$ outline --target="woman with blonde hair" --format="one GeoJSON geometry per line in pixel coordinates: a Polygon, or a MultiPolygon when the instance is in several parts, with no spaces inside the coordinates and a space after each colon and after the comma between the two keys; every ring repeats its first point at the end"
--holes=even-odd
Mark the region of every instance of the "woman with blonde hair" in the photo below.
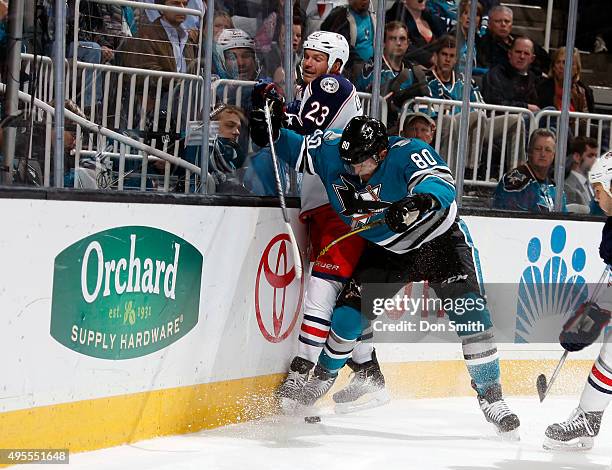
{"type": "MultiPolygon", "coordinates": [[[[553,107],[559,111],[561,108],[563,89],[563,80],[566,52],[566,47],[560,47],[553,55],[549,72],[548,73],[548,78],[544,80],[538,85],[537,90],[540,108],[553,107]]],[[[594,108],[594,104],[593,93],[590,87],[581,81],[580,76],[582,69],[579,51],[574,49],[573,55],[570,111],[574,112],[593,112],[594,108]]]]}

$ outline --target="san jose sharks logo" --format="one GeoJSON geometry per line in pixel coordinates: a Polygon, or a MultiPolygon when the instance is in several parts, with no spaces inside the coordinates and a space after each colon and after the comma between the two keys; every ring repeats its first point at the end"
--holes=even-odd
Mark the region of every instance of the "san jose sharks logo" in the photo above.
{"type": "Polygon", "coordinates": [[[350,180],[341,175],[342,185],[333,183],[332,185],[342,207],[341,215],[352,218],[352,225],[354,229],[367,224],[374,215],[383,211],[391,204],[380,200],[380,196],[382,184],[378,184],[374,186],[368,185],[359,191],[350,180]]]}

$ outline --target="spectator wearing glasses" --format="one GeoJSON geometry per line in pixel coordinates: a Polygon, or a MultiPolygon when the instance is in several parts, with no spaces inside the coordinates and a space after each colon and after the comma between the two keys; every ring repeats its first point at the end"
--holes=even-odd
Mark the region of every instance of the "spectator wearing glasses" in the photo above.
{"type": "MultiPolygon", "coordinates": [[[[550,175],[554,161],[556,148],[556,141],[555,136],[551,131],[544,129],[537,129],[532,135],[529,142],[527,162],[504,174],[495,191],[493,203],[493,207],[497,209],[543,213],[554,212],[554,203],[557,189],[550,175]]],[[[565,194],[563,194],[562,212],[567,212],[565,194]]]]}

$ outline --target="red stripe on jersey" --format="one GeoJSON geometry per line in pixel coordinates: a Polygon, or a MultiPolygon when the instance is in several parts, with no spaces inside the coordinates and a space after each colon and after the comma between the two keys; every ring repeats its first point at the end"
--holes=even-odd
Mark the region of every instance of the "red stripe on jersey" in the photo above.
{"type": "Polygon", "coordinates": [[[304,324],[302,324],[301,329],[305,333],[325,339],[328,336],[329,330],[322,330],[318,328],[304,324]]]}
{"type": "Polygon", "coordinates": [[[595,378],[596,378],[601,382],[607,385],[608,386],[612,387],[612,378],[610,378],[604,375],[596,366],[596,364],[594,364],[591,372],[595,378]]]}

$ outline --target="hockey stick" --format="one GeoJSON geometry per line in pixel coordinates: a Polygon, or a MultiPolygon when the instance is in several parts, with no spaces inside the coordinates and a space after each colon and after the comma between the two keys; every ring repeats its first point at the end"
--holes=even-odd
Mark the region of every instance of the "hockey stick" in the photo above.
{"type": "MultiPolygon", "coordinates": [[[[544,374],[539,375],[536,380],[536,386],[540,402],[543,402],[555,381],[568,356],[569,351],[565,350],[551,377],[549,382],[544,374]]],[[[606,266],[601,276],[595,289],[589,298],[589,302],[596,302],[597,299],[605,278],[609,273],[610,266],[606,266]]]]}
{"type": "Polygon", "coordinates": [[[549,382],[544,374],[540,374],[537,378],[536,382],[536,386],[540,402],[543,402],[555,381],[559,373],[567,358],[569,351],[565,350],[554,371],[549,382]]]}
{"type": "Polygon", "coordinates": [[[322,249],[317,257],[317,259],[322,256],[330,250],[333,246],[349,237],[383,224],[386,221],[383,219],[379,219],[379,220],[372,222],[361,227],[353,230],[335,239],[322,249]]]}
{"type": "Polygon", "coordinates": [[[287,212],[285,200],[278,167],[278,159],[275,151],[270,109],[271,107],[271,102],[267,99],[264,108],[266,121],[268,129],[268,135],[276,182],[280,205],[287,231],[291,241],[296,271],[296,276],[298,279],[302,277],[303,271],[301,256],[296,238],[290,224],[287,212]]]}

